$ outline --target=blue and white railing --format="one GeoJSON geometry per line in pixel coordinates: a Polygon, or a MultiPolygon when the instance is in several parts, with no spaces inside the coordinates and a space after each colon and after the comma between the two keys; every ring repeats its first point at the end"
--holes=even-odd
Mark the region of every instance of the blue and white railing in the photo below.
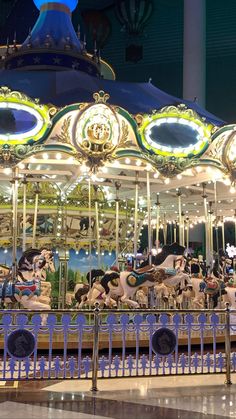
{"type": "Polygon", "coordinates": [[[231,373],[236,371],[236,353],[231,352],[231,335],[236,335],[236,313],[228,309],[224,310],[120,310],[96,310],[71,311],[67,310],[62,311],[54,310],[47,312],[35,312],[23,310],[0,310],[0,380],[28,380],[43,379],[47,380],[80,379],[92,379],[92,389],[97,390],[97,378],[176,375],[222,373],[226,374],[226,383],[231,384],[231,373]],[[153,334],[164,331],[164,336],[159,337],[158,343],[166,355],[160,354],[154,347],[153,334]],[[174,347],[170,354],[169,347],[174,341],[174,347]]]}

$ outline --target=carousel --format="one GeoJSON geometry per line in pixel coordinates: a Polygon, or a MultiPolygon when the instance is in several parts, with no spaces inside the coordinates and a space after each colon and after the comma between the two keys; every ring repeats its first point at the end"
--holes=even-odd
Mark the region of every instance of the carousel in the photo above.
{"type": "Polygon", "coordinates": [[[86,51],[86,40],[73,30],[71,14],[77,5],[77,0],[53,2],[49,0],[33,0],[40,12],[39,17],[24,43],[19,45],[16,39],[1,48],[0,75],[0,216],[1,223],[0,242],[1,249],[0,292],[2,307],[19,307],[36,310],[55,308],[91,307],[98,301],[101,307],[164,308],[192,308],[221,307],[227,297],[234,308],[235,280],[234,252],[236,243],[235,193],[236,147],[235,124],[229,125],[200,107],[197,103],[179,99],[161,91],[150,83],[124,83],[116,81],[114,71],[102,58],[95,45],[93,53],[86,51]]]}

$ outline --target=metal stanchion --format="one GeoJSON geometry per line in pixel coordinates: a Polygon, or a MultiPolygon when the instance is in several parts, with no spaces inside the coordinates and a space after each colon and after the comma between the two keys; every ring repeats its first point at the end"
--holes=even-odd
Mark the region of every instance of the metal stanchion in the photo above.
{"type": "Polygon", "coordinates": [[[226,368],[226,378],[225,383],[226,385],[230,385],[232,384],[231,377],[231,347],[230,328],[230,314],[229,303],[226,303],[225,325],[225,348],[226,368]]]}
{"type": "Polygon", "coordinates": [[[92,386],[91,391],[95,392],[98,391],[97,382],[98,368],[98,364],[99,344],[99,315],[100,311],[99,307],[99,303],[95,303],[94,316],[94,324],[93,343],[93,347],[92,366],[92,386]]]}

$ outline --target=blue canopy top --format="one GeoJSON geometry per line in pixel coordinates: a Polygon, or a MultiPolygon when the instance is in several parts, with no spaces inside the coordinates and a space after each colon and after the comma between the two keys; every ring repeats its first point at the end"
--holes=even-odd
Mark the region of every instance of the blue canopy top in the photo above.
{"type": "Polygon", "coordinates": [[[132,114],[143,113],[150,113],[155,109],[157,110],[169,105],[177,105],[181,103],[194,110],[201,116],[205,117],[207,121],[217,126],[223,125],[224,121],[200,107],[196,102],[180,99],[162,91],[150,83],[136,83],[113,81],[95,78],[85,73],[78,71],[32,71],[0,70],[0,86],[7,86],[12,90],[17,90],[22,92],[33,98],[39,98],[40,102],[45,104],[50,103],[55,105],[61,107],[75,103],[88,102],[93,102],[93,93],[98,91],[103,90],[110,95],[109,103],[119,106],[123,108],[132,114]]]}

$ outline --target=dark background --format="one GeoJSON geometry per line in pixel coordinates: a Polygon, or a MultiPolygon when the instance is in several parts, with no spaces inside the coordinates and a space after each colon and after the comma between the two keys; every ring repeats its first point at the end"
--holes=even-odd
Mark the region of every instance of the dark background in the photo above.
{"type": "MultiPolygon", "coordinates": [[[[76,28],[80,21],[82,37],[84,31],[81,13],[98,9],[102,10],[104,19],[109,18],[110,30],[106,20],[103,28],[100,32],[100,38],[106,38],[102,50],[102,57],[111,63],[115,70],[118,80],[133,81],[147,81],[151,78],[153,84],[175,96],[182,97],[182,70],[183,48],[183,0],[153,0],[154,10],[143,33],[137,36],[131,36],[124,31],[116,16],[114,8],[115,0],[80,0],[77,8],[73,15],[73,22],[76,28]],[[128,61],[126,48],[130,45],[136,45],[143,48],[142,57],[138,62],[128,61]]],[[[206,108],[210,111],[228,122],[235,122],[236,118],[235,112],[236,108],[236,0],[206,0],[207,25],[206,44],[207,54],[206,58],[207,70],[206,108]]],[[[35,7],[32,0],[0,0],[0,43],[5,43],[8,36],[12,40],[16,31],[17,42],[22,42],[26,37],[29,30],[34,24],[38,15],[38,11],[35,7]]],[[[88,49],[91,49],[91,28],[87,30],[88,44],[88,49]]],[[[90,15],[92,22],[95,17],[90,15]]]]}

